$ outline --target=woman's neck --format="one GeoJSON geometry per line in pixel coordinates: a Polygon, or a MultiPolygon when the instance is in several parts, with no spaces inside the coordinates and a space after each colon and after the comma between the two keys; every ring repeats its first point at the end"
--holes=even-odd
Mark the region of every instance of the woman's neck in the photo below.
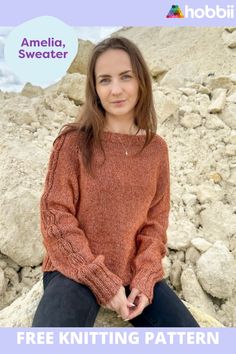
{"type": "Polygon", "coordinates": [[[130,122],[129,121],[129,124],[117,124],[106,123],[104,129],[104,131],[107,131],[116,133],[127,134],[134,135],[138,132],[138,128],[133,121],[130,125],[130,122]]]}

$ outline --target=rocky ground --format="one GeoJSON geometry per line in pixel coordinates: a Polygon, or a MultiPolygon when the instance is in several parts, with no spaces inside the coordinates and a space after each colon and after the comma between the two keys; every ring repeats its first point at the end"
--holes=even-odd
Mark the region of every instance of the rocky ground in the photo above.
{"type": "MultiPolygon", "coordinates": [[[[223,28],[136,28],[125,28],[117,33],[132,39],[141,49],[148,63],[152,74],[155,105],[158,115],[158,133],[166,139],[169,147],[171,174],[171,209],[168,233],[169,255],[164,259],[165,275],[168,282],[183,300],[187,302],[193,312],[198,311],[196,315],[203,326],[236,326],[236,129],[236,30],[223,28]]],[[[42,190],[49,156],[53,142],[63,124],[74,121],[84,100],[84,86],[86,77],[84,71],[87,57],[79,53],[66,76],[58,83],[45,89],[27,84],[21,93],[0,92],[0,126],[2,132],[0,150],[1,175],[0,180],[1,197],[0,202],[1,217],[0,232],[0,326],[29,326],[36,307],[42,293],[41,264],[44,253],[39,225],[39,200],[42,190]]],[[[111,315],[107,317],[102,309],[96,325],[113,325],[117,323],[111,315]]],[[[83,42],[83,53],[94,45],[88,42],[83,42]]]]}

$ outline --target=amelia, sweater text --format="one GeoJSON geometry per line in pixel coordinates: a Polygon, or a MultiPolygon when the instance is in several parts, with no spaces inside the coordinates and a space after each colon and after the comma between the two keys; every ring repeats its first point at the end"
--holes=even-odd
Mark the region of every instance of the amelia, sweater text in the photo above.
{"type": "Polygon", "coordinates": [[[24,37],[21,42],[21,48],[25,47],[30,48],[37,48],[37,50],[32,50],[20,49],[18,53],[18,57],[20,58],[29,59],[55,59],[66,58],[68,54],[68,51],[62,51],[58,49],[64,49],[66,45],[64,44],[62,40],[51,37],[42,40],[36,39],[31,40],[24,37]],[[49,46],[54,48],[52,50],[48,50],[49,46]]]}

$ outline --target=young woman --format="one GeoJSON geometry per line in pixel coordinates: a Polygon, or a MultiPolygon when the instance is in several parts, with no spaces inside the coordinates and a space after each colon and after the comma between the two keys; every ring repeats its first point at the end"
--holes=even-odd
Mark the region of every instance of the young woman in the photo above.
{"type": "Polygon", "coordinates": [[[41,226],[46,252],[42,268],[43,272],[44,293],[33,320],[33,327],[93,327],[100,306],[113,310],[123,319],[138,327],[198,327],[197,323],[188,310],[163,279],[162,259],[166,253],[166,233],[170,208],[170,178],[168,148],[164,139],[156,133],[157,123],[152,94],[151,79],[145,62],[137,46],[126,38],[118,37],[104,40],[95,46],[92,52],[88,67],[86,90],[86,101],[78,121],[64,126],[60,135],[56,138],[50,158],[44,189],[40,202],[41,226]]]}

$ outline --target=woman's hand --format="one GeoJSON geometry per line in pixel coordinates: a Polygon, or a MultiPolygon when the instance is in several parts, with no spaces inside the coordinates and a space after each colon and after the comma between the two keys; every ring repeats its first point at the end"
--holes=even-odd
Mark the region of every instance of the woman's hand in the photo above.
{"type": "Polygon", "coordinates": [[[115,311],[124,320],[129,320],[134,318],[140,314],[141,314],[144,308],[149,305],[149,300],[146,295],[145,295],[138,290],[139,289],[133,288],[132,290],[127,299],[126,297],[125,288],[122,286],[119,290],[117,294],[104,306],[102,307],[115,311]]]}
{"type": "Polygon", "coordinates": [[[129,315],[129,306],[132,306],[128,300],[126,296],[125,290],[124,286],[121,286],[121,287],[115,296],[104,306],[103,307],[114,311],[118,313],[117,314],[121,316],[123,320],[127,319],[129,315]]]}
{"type": "Polygon", "coordinates": [[[136,306],[132,308],[130,308],[130,312],[128,317],[124,320],[130,320],[141,314],[143,312],[144,308],[148,306],[149,304],[149,300],[147,296],[139,291],[138,289],[134,288],[131,291],[131,292],[128,297],[129,302],[134,303],[136,306]]]}

